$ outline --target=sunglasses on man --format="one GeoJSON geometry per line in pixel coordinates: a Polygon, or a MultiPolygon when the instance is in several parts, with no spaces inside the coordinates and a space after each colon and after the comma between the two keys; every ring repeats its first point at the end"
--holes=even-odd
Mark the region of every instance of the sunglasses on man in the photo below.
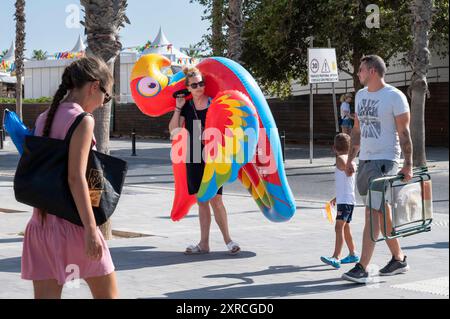
{"type": "Polygon", "coordinates": [[[205,86],[205,82],[203,81],[201,81],[197,83],[191,83],[190,86],[192,89],[197,89],[199,87],[203,87],[205,86]]]}

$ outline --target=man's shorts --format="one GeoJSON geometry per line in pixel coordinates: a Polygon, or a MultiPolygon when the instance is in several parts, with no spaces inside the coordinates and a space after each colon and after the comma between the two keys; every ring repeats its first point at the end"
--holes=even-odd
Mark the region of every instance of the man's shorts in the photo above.
{"type": "MultiPolygon", "coordinates": [[[[375,179],[388,176],[393,176],[397,175],[398,171],[398,163],[388,160],[360,160],[356,180],[357,188],[367,207],[369,207],[369,202],[368,193],[370,182],[375,179]]],[[[383,191],[386,192],[386,189],[383,190],[381,185],[379,189],[372,189],[372,204],[371,206],[373,209],[380,210],[382,206],[382,195],[383,191]]],[[[389,193],[386,193],[385,199],[389,202],[390,198],[389,193]]]]}
{"type": "Polygon", "coordinates": [[[350,223],[352,219],[353,209],[354,211],[354,205],[348,204],[337,204],[337,213],[336,220],[341,220],[347,223],[350,223]]]}

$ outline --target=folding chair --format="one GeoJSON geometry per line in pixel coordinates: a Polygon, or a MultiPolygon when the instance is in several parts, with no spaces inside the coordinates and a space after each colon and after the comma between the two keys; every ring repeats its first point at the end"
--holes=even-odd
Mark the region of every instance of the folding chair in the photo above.
{"type": "Polygon", "coordinates": [[[370,214],[371,239],[375,242],[402,237],[406,237],[431,230],[431,225],[433,217],[431,176],[428,173],[428,167],[418,168],[413,170],[413,178],[407,183],[403,182],[403,175],[384,177],[375,179],[370,182],[368,195],[370,214]],[[373,211],[373,205],[380,208],[382,216],[382,225],[381,229],[382,239],[374,238],[374,231],[373,211]],[[389,203],[391,210],[391,217],[386,213],[386,203],[389,203]],[[392,230],[389,232],[390,225],[392,225],[392,230]]]}

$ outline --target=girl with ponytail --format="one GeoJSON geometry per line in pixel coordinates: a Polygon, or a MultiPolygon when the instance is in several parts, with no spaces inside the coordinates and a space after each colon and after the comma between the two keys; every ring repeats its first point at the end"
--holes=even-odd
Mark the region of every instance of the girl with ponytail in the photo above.
{"type": "MultiPolygon", "coordinates": [[[[85,175],[89,152],[95,142],[93,134],[94,120],[92,116],[85,116],[72,135],[69,149],[68,182],[84,228],[35,208],[25,231],[22,258],[22,278],[33,281],[35,299],[50,299],[61,298],[63,284],[74,279],[84,279],[89,286],[94,298],[118,298],[118,293],[114,267],[106,241],[96,225],[85,175]]],[[[68,130],[79,115],[84,112],[90,113],[110,101],[113,78],[106,64],[98,58],[90,57],[80,59],[74,62],[65,69],[61,83],[56,92],[49,109],[39,116],[36,122],[35,134],[56,139],[64,139],[68,130]]],[[[55,197],[59,191],[55,188],[55,197]]]]}

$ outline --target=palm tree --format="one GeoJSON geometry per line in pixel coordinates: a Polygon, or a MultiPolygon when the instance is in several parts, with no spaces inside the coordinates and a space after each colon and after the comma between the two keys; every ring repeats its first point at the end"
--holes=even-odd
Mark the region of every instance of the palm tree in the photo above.
{"type": "Polygon", "coordinates": [[[24,71],[24,61],[25,39],[25,0],[16,0],[15,5],[16,10],[15,14],[16,26],[16,39],[15,60],[16,76],[17,80],[16,87],[16,112],[21,120],[23,119],[22,110],[22,79],[24,71]]]}
{"type": "Polygon", "coordinates": [[[201,50],[197,45],[193,45],[191,44],[186,48],[182,48],[181,50],[187,55],[193,58],[200,58],[201,56],[200,52],[201,50]]]}
{"type": "MultiPolygon", "coordinates": [[[[125,23],[130,23],[126,15],[127,4],[127,0],[80,0],[81,5],[84,7],[85,14],[84,21],[80,22],[84,25],[88,44],[87,55],[94,55],[103,59],[108,65],[112,73],[114,72],[114,64],[122,49],[122,45],[119,39],[119,32],[122,27],[125,27],[125,23]]],[[[111,115],[111,102],[99,109],[94,113],[96,124],[94,133],[96,137],[98,151],[109,154],[110,119],[111,115]]],[[[100,227],[106,239],[112,239],[112,234],[111,223],[109,222],[100,227]]]]}
{"type": "Polygon", "coordinates": [[[33,59],[40,61],[45,60],[46,60],[48,52],[47,51],[39,50],[33,50],[32,60],[33,59]]]}
{"type": "Polygon", "coordinates": [[[427,81],[427,76],[430,60],[430,52],[428,47],[429,41],[429,32],[432,24],[433,10],[433,0],[415,0],[411,7],[413,19],[413,28],[414,42],[412,51],[410,53],[409,60],[413,72],[410,86],[408,89],[408,94],[411,98],[411,133],[413,145],[413,166],[420,167],[426,166],[425,135],[425,121],[424,117],[425,111],[425,101],[426,97],[429,93],[427,81]]]}
{"type": "Polygon", "coordinates": [[[229,8],[228,15],[226,21],[228,28],[228,39],[227,54],[229,58],[235,61],[240,62],[242,54],[242,41],[243,19],[243,0],[229,0],[229,8]]]}
{"type": "Polygon", "coordinates": [[[211,39],[210,44],[211,42],[212,52],[213,56],[223,56],[225,50],[223,29],[224,23],[224,0],[212,0],[212,9],[211,16],[212,24],[211,28],[212,32],[211,39]]]}

